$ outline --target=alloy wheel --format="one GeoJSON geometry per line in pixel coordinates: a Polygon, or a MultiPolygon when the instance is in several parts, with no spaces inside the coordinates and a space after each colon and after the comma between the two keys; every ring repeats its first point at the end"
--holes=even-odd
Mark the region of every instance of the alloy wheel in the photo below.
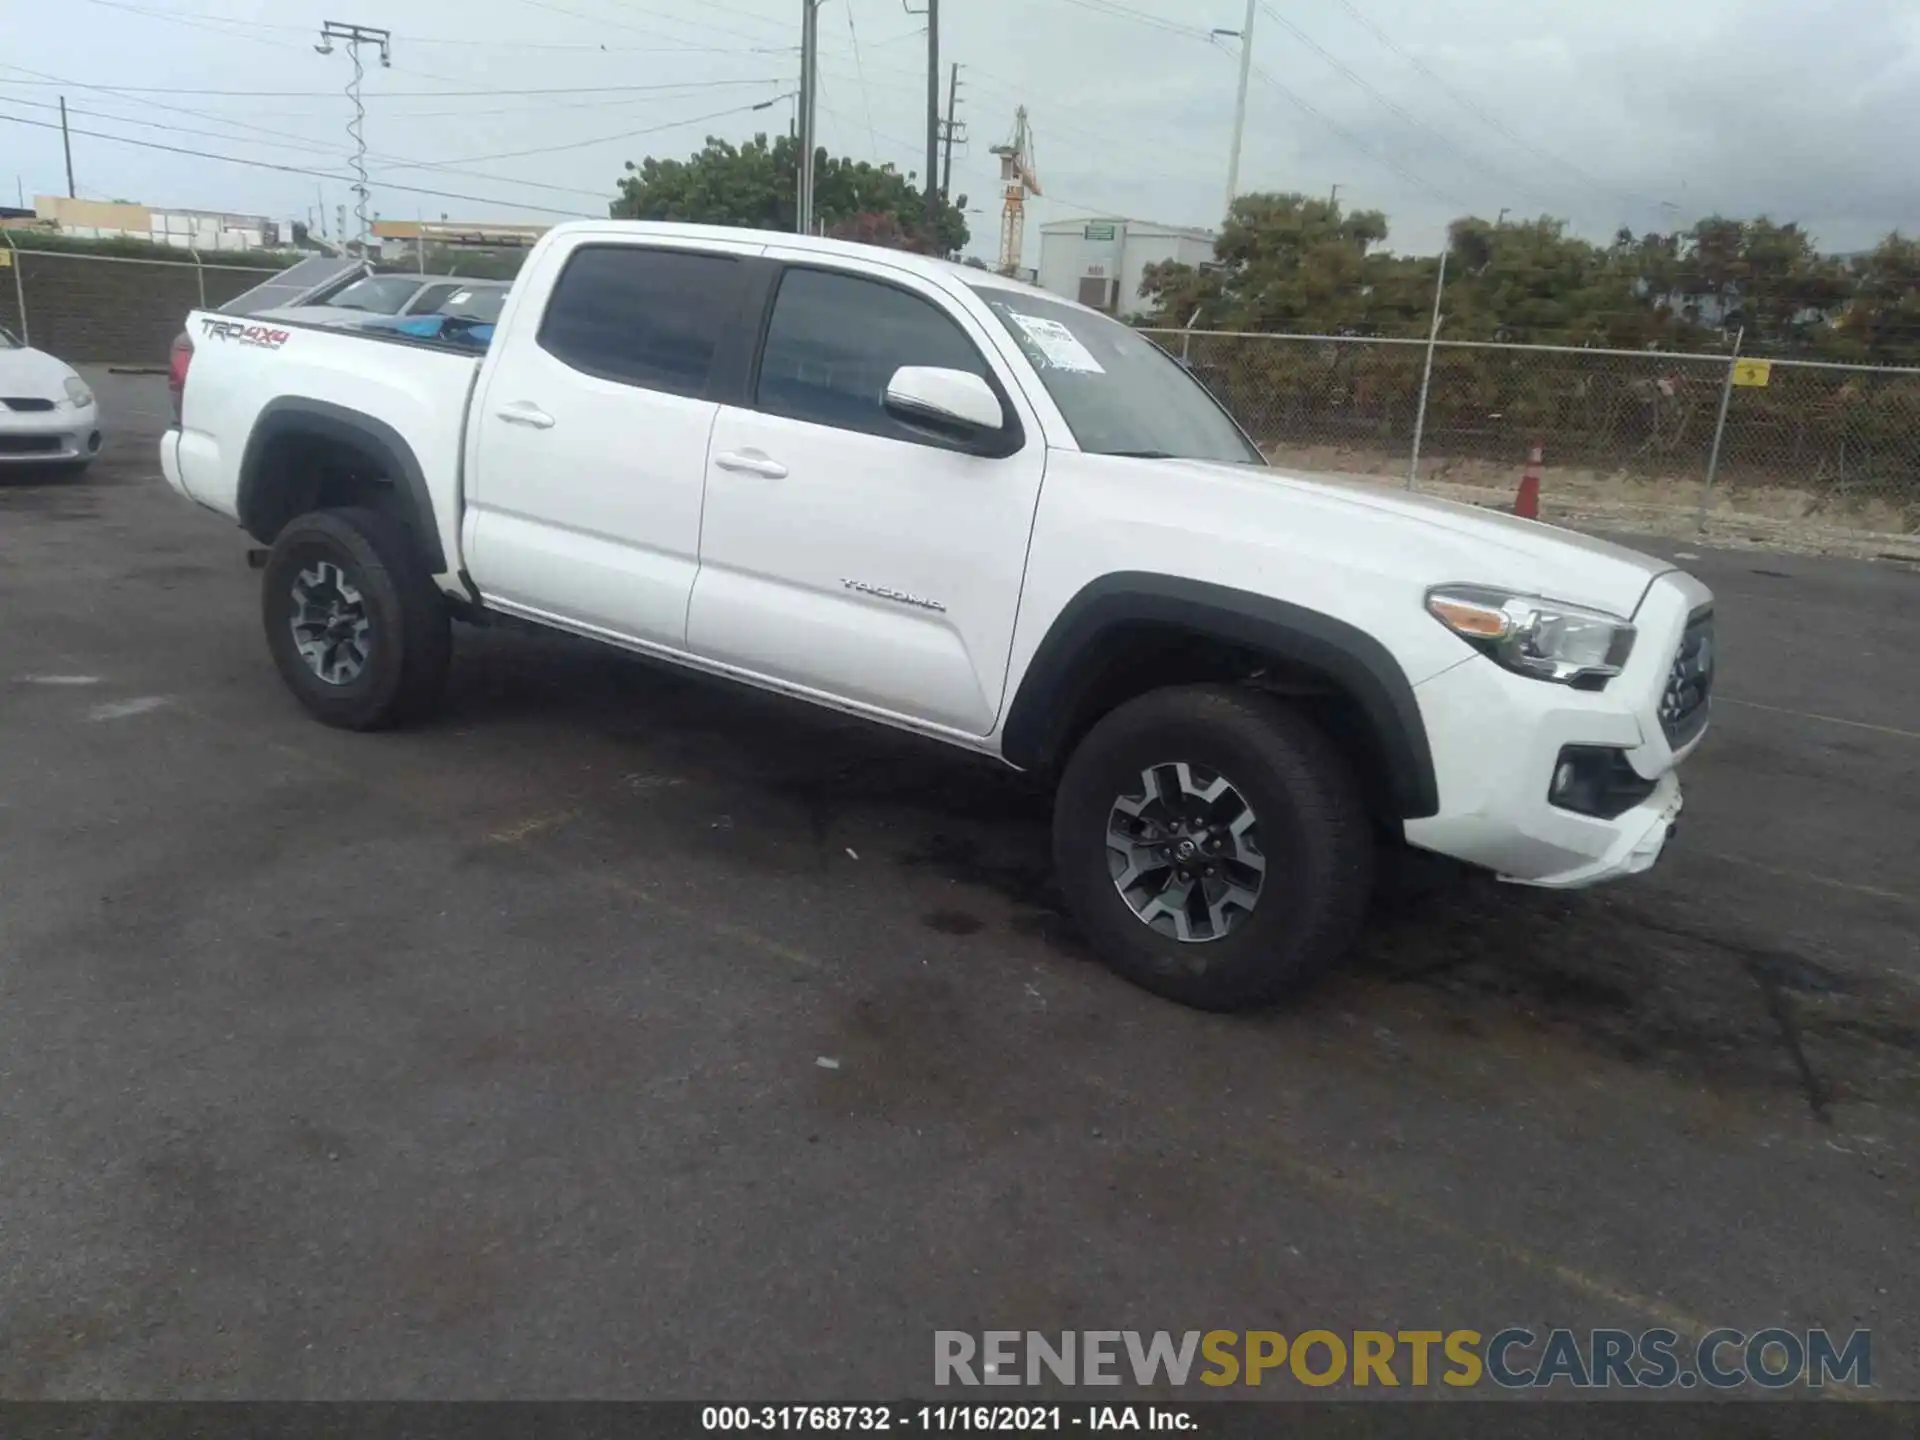
{"type": "Polygon", "coordinates": [[[362,675],[371,652],[371,629],[363,597],[352,585],[339,565],[322,559],[298,574],[290,591],[294,607],[290,622],[295,645],[309,669],[326,684],[340,686],[351,684],[362,675]]]}
{"type": "Polygon", "coordinates": [[[1159,933],[1184,943],[1203,943],[1227,937],[1252,914],[1264,887],[1266,860],[1260,847],[1258,817],[1242,793],[1224,776],[1184,762],[1166,762],[1142,770],[1139,792],[1117,796],[1110,809],[1106,839],[1109,870],[1117,891],[1139,920],[1159,933]]]}

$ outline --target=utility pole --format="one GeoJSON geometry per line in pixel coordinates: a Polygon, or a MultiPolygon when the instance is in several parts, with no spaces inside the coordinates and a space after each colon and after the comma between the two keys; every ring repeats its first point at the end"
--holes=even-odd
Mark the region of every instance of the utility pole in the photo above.
{"type": "Polygon", "coordinates": [[[66,103],[63,94],[59,99],[59,105],[63,145],[69,198],[76,197],[66,103]]]}
{"type": "Polygon", "coordinates": [[[353,76],[348,92],[354,108],[354,116],[347,128],[356,148],[349,163],[356,177],[352,190],[355,195],[356,237],[364,257],[367,247],[369,187],[365,161],[366,147],[364,136],[365,107],[361,95],[364,66],[359,52],[362,45],[378,46],[382,68],[391,66],[391,33],[385,29],[328,21],[323,24],[320,43],[314,49],[323,56],[333,53],[333,41],[337,38],[346,42],[353,65],[353,76]]]}
{"type": "Polygon", "coordinates": [[[956,132],[957,99],[959,63],[954,61],[951,70],[947,116],[944,129],[944,152],[942,168],[941,189],[942,199],[951,201],[951,171],[956,132]]]}
{"type": "Polygon", "coordinates": [[[1341,184],[1336,182],[1331,185],[1330,189],[1329,204],[1330,210],[1337,209],[1337,204],[1338,192],[1342,188],[1341,184]]]}
{"type": "Polygon", "coordinates": [[[804,235],[813,233],[813,215],[818,53],[817,12],[822,0],[801,0],[803,11],[801,74],[797,127],[798,132],[796,232],[804,235]]]}
{"type": "Polygon", "coordinates": [[[930,241],[936,235],[942,195],[938,182],[940,114],[939,57],[939,0],[927,0],[928,39],[927,48],[927,140],[925,185],[927,234],[930,241]]]}
{"type": "MultiPolygon", "coordinates": [[[[1231,143],[1226,195],[1226,212],[1229,217],[1238,192],[1239,176],[1249,88],[1257,0],[1247,0],[1244,24],[1238,35],[1240,43],[1240,62],[1235,114],[1231,143]]],[[[1230,35],[1236,32],[1216,30],[1212,34],[1230,35]]]]}

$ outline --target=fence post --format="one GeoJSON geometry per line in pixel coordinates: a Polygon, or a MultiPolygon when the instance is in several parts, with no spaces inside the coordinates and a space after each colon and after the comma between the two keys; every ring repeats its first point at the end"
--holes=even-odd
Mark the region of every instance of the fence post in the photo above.
{"type": "Polygon", "coordinates": [[[1432,316],[1414,428],[1407,488],[1411,491],[1417,489],[1418,466],[1438,332],[1441,321],[1441,306],[1448,255],[1447,249],[1443,247],[1440,257],[1435,289],[1432,316]]]}
{"type": "Polygon", "coordinates": [[[1705,531],[1712,491],[1722,450],[1735,373],[1738,366],[1745,330],[1743,326],[1737,330],[1724,381],[1718,416],[1702,491],[1696,528],[1701,532],[1705,531]]]}
{"type": "Polygon", "coordinates": [[[206,309],[206,297],[203,262],[198,253],[197,248],[189,247],[189,252],[193,259],[196,271],[200,309],[206,309]]]}
{"type": "Polygon", "coordinates": [[[19,249],[8,232],[0,229],[0,235],[6,239],[11,255],[11,267],[14,275],[21,341],[25,345],[31,345],[29,322],[24,291],[24,282],[19,249]]]}
{"type": "Polygon", "coordinates": [[[1190,369],[1190,343],[1193,330],[1203,312],[1204,307],[1197,307],[1186,323],[1183,333],[1181,361],[1183,368],[1190,369]]]}

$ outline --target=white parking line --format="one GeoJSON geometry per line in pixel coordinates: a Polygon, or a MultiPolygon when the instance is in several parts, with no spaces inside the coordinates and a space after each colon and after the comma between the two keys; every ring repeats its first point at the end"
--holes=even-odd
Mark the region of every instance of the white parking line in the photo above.
{"type": "Polygon", "coordinates": [[[88,716],[89,720],[97,722],[126,718],[155,710],[168,703],[165,697],[147,696],[94,706],[88,716]]]}

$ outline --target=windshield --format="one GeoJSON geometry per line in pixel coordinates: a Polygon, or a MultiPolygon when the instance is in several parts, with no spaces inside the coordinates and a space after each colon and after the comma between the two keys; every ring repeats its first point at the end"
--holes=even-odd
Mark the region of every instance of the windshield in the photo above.
{"type": "Polygon", "coordinates": [[[368,277],[349,286],[328,302],[331,306],[379,314],[397,314],[419,287],[419,281],[412,277],[368,277]]]}
{"type": "Polygon", "coordinates": [[[979,284],[975,288],[1032,363],[1083,451],[1096,454],[1205,460],[1239,464],[1265,463],[1207,391],[1168,355],[1139,333],[1113,320],[1023,291],[979,284]]]}

